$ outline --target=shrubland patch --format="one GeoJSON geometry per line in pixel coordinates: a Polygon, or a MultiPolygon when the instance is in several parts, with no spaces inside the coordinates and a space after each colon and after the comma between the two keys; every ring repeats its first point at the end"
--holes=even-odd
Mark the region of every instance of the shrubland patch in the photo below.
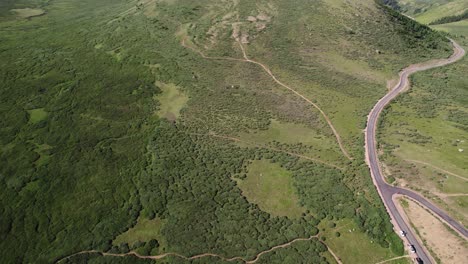
{"type": "MultiPolygon", "coordinates": [[[[112,240],[135,227],[144,231],[143,219],[159,219],[165,223],[159,231],[165,250],[190,255],[211,252],[227,256],[253,257],[261,251],[297,238],[317,234],[317,223],[330,215],[335,219],[353,219],[362,231],[377,244],[387,247],[395,237],[371,180],[368,169],[362,158],[362,130],[367,112],[379,96],[385,92],[385,83],[349,73],[346,67],[341,72],[316,62],[316,54],[325,51],[350,61],[362,61],[363,67],[387,74],[396,73],[404,64],[448,54],[441,40],[418,27],[409,33],[403,22],[380,9],[370,0],[347,2],[345,9],[331,12],[320,2],[274,0],[270,1],[157,1],[154,14],[132,2],[118,0],[84,1],[59,0],[49,2],[47,18],[30,20],[1,18],[2,40],[0,44],[0,69],[2,80],[0,91],[0,164],[0,208],[0,250],[10,253],[1,258],[6,262],[51,262],[78,251],[92,249],[109,252],[127,252],[133,245],[112,245],[112,240]],[[318,155],[331,160],[339,159],[332,150],[337,145],[330,130],[319,114],[300,98],[276,84],[258,65],[241,61],[205,59],[197,52],[181,46],[180,24],[187,25],[185,35],[192,46],[208,56],[242,58],[240,47],[232,37],[230,23],[238,18],[247,25],[242,32],[249,34],[248,56],[267,65],[277,77],[323,107],[353,153],[354,160],[340,170],[263,148],[245,148],[209,137],[199,135],[212,132],[224,135],[264,134],[265,140],[290,141],[288,148],[300,148],[293,143],[311,138],[309,144],[327,153],[318,155]],[[269,160],[291,173],[300,207],[306,209],[297,219],[270,215],[246,199],[232,177],[248,172],[245,164],[250,160],[269,160]],[[154,98],[162,92],[155,82],[179,87],[190,100],[176,105],[175,113],[184,105],[175,123],[153,115],[165,98],[154,98]],[[48,117],[33,124],[26,110],[40,107],[47,109],[48,117]],[[254,16],[257,22],[246,21],[249,16],[254,16]],[[258,23],[265,23],[265,28],[258,30],[258,23]],[[420,41],[413,41],[416,35],[424,38],[420,41]]],[[[323,261],[323,249],[314,240],[268,256],[268,260],[284,261],[287,256],[323,261]]],[[[150,254],[162,249],[151,240],[137,249],[150,254]]],[[[89,254],[70,261],[108,261],[101,256],[89,254]]]]}

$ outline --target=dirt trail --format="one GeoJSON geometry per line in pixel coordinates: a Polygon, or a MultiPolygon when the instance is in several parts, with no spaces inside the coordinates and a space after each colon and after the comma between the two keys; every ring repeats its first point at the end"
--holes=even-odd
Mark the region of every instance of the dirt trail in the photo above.
{"type": "Polygon", "coordinates": [[[181,43],[182,46],[193,51],[194,52],[198,54],[203,58],[205,59],[218,60],[238,61],[241,62],[248,62],[244,59],[241,59],[229,57],[206,56],[204,53],[197,49],[191,46],[186,44],[186,38],[184,38],[181,43]]]}
{"type": "Polygon", "coordinates": [[[192,135],[203,136],[207,136],[217,138],[224,139],[232,141],[239,142],[254,146],[261,148],[273,150],[273,151],[285,153],[296,157],[309,160],[315,162],[323,164],[340,170],[344,170],[344,168],[324,161],[307,156],[300,154],[280,149],[267,146],[248,141],[243,140],[235,137],[229,136],[218,135],[213,133],[204,134],[198,133],[191,133],[192,135]]]}
{"type": "MultiPolygon", "coordinates": [[[[269,253],[277,249],[284,248],[289,246],[296,242],[303,241],[309,241],[313,239],[318,238],[318,235],[307,238],[297,238],[289,242],[279,245],[272,247],[257,254],[253,260],[247,260],[241,257],[237,257],[227,258],[218,254],[210,253],[205,253],[192,256],[188,257],[177,253],[166,253],[158,255],[150,256],[141,255],[134,251],[131,251],[127,253],[113,253],[103,252],[95,250],[91,250],[83,251],[73,254],[58,260],[54,263],[59,263],[63,261],[79,255],[88,254],[99,254],[103,256],[122,257],[133,256],[142,259],[146,259],[159,260],[167,257],[172,256],[178,257],[187,260],[192,260],[207,257],[215,257],[227,262],[240,261],[247,264],[251,264],[255,263],[260,259],[262,255],[269,253]]],[[[319,242],[326,246],[328,250],[333,256],[337,262],[337,263],[342,264],[340,260],[328,247],[324,242],[319,240],[319,242]]]]}
{"type": "Polygon", "coordinates": [[[240,41],[237,41],[239,44],[243,54],[244,58],[245,59],[241,59],[229,57],[213,57],[207,56],[202,52],[186,44],[186,38],[184,38],[181,43],[182,46],[189,49],[198,54],[203,58],[207,59],[218,60],[238,61],[252,63],[260,66],[276,83],[285,88],[289,90],[295,94],[300,97],[319,111],[331,129],[336,138],[338,144],[344,156],[350,160],[352,160],[352,158],[348,153],[344,147],[340,136],[329,118],[321,108],[317,104],[313,102],[303,95],[298,92],[287,85],[278,80],[276,77],[267,66],[259,62],[249,59],[246,53],[245,49],[240,41]]]}
{"type": "Polygon", "coordinates": [[[323,241],[319,241],[326,246],[327,246],[328,251],[329,251],[334,258],[337,263],[339,264],[343,264],[341,260],[323,241]]]}
{"type": "Polygon", "coordinates": [[[441,168],[428,163],[422,161],[406,159],[406,161],[414,163],[416,163],[428,166],[445,173],[456,177],[461,179],[465,181],[468,181],[468,178],[464,177],[448,171],[441,168]]]}
{"type": "Polygon", "coordinates": [[[247,62],[253,63],[262,67],[267,74],[278,84],[287,89],[291,91],[295,94],[300,97],[311,105],[319,111],[328,124],[329,126],[332,130],[335,136],[341,150],[344,155],[350,160],[352,160],[352,158],[348,153],[344,147],[340,136],[329,118],[321,108],[315,103],[310,100],[306,97],[287,85],[278,80],[275,76],[267,66],[259,62],[249,59],[246,53],[245,49],[240,41],[238,41],[244,57],[247,62]]]}
{"type": "Polygon", "coordinates": [[[404,258],[408,258],[411,256],[407,255],[403,255],[405,256],[401,256],[389,259],[376,263],[377,264],[381,264],[386,263],[391,261],[400,259],[404,258]]]}

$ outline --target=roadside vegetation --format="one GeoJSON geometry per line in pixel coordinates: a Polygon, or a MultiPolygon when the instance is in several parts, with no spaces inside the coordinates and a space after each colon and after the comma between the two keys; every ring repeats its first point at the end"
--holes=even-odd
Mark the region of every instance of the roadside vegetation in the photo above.
{"type": "MultiPolygon", "coordinates": [[[[465,56],[459,63],[442,68],[416,74],[412,79],[412,87],[407,93],[400,96],[387,108],[381,124],[379,139],[383,153],[382,158],[387,166],[386,170],[389,182],[415,189],[441,206],[456,218],[466,225],[468,212],[466,199],[468,184],[468,168],[466,163],[468,144],[468,118],[466,81],[465,74],[468,68],[468,61],[465,56]]],[[[466,46],[466,39],[460,37],[458,41],[466,46]]],[[[459,34],[463,32],[452,31],[459,34]]]]}
{"type": "MultiPolygon", "coordinates": [[[[227,257],[254,258],[258,253],[299,238],[307,238],[319,234],[319,223],[329,219],[352,223],[359,241],[379,249],[373,259],[403,255],[402,243],[393,231],[364,162],[362,130],[370,107],[385,93],[386,80],[407,64],[450,54],[449,44],[442,36],[371,0],[361,1],[272,1],[121,1],[23,0],[1,2],[0,77],[0,190],[0,246],[2,263],[34,262],[50,263],[79,252],[90,250],[112,253],[137,252],[145,256],[173,252],[188,256],[209,252],[227,257]],[[244,61],[239,41],[249,57],[266,65],[274,75],[320,106],[336,128],[353,159],[349,160],[341,152],[334,134],[320,112],[295,94],[281,86],[261,66],[244,61]],[[261,143],[256,146],[247,146],[210,135],[232,136],[261,143]],[[42,16],[20,18],[15,10],[44,9],[42,16]],[[295,152],[334,164],[339,168],[287,153],[295,152]],[[266,200],[267,195],[277,195],[277,199],[266,200]]],[[[259,262],[297,262],[305,258],[325,263],[330,259],[324,244],[314,238],[264,254],[259,262]]],[[[119,263],[150,262],[132,257],[115,257],[82,253],[63,261],[71,263],[119,263]]],[[[344,259],[354,259],[345,244],[336,242],[329,248],[340,253],[344,259]]],[[[170,255],[162,261],[185,263],[183,259],[170,255]]],[[[208,257],[193,262],[210,263],[221,260],[208,257]]],[[[464,120],[463,113],[453,112],[452,120],[464,120]]]]}

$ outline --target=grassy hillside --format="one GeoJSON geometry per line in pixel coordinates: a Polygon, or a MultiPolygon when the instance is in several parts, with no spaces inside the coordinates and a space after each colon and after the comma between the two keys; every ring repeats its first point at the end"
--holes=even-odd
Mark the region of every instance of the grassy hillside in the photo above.
{"type": "MultiPolygon", "coordinates": [[[[468,68],[468,61],[465,56],[460,62],[440,69],[436,69],[415,75],[412,79],[412,89],[393,103],[386,113],[381,136],[385,152],[384,157],[389,167],[389,178],[397,183],[417,190],[440,205],[466,226],[468,213],[466,197],[468,185],[468,167],[466,163],[467,155],[468,127],[467,88],[466,72],[468,68]]],[[[434,26],[451,34],[466,49],[468,45],[466,38],[468,34],[463,27],[463,21],[453,23],[434,26]]]]}
{"type": "MultiPolygon", "coordinates": [[[[363,160],[362,135],[366,114],[375,101],[385,93],[386,81],[407,64],[450,54],[449,44],[442,36],[370,0],[353,3],[346,1],[221,1],[143,0],[74,1],[70,0],[34,1],[2,2],[0,48],[0,186],[0,246],[2,263],[34,262],[49,263],[84,250],[123,253],[133,250],[145,255],[174,252],[188,256],[209,252],[228,257],[253,258],[260,252],[295,239],[316,235],[322,219],[350,221],[356,225],[356,237],[372,240],[376,249],[373,260],[403,254],[401,242],[393,232],[363,160]],[[246,195],[238,182],[246,175],[258,175],[260,169],[272,175],[287,175],[287,186],[282,193],[294,193],[294,200],[275,202],[297,205],[294,215],[269,213],[262,203],[246,195]],[[330,127],[320,110],[328,116],[343,140],[344,147],[354,159],[350,160],[344,156],[330,127]],[[271,164],[263,167],[254,166],[266,160],[271,164]]],[[[263,257],[265,262],[307,259],[327,263],[326,247],[314,239],[263,257]]],[[[72,256],[70,262],[136,262],[134,257],[103,257],[97,253],[72,256]]],[[[183,261],[176,257],[167,257],[167,262],[183,261]]],[[[219,261],[209,256],[199,262],[219,261]]]]}
{"type": "MultiPolygon", "coordinates": [[[[387,165],[388,179],[400,185],[404,185],[417,190],[441,206],[466,226],[468,213],[466,196],[468,172],[466,151],[468,134],[466,125],[467,115],[467,83],[465,75],[468,65],[468,60],[465,58],[456,64],[415,75],[412,79],[412,89],[392,104],[385,116],[381,136],[384,153],[383,157],[387,165]]],[[[425,22],[428,15],[437,13],[444,17],[451,17],[464,12],[468,9],[468,5],[463,1],[433,1],[431,5],[427,4],[423,12],[415,17],[417,21],[425,22]]],[[[466,48],[468,44],[466,40],[468,34],[466,20],[433,26],[430,27],[445,32],[466,48]]],[[[415,1],[405,1],[409,14],[422,3],[415,1]]]]}
{"type": "Polygon", "coordinates": [[[414,18],[418,21],[424,24],[428,24],[442,18],[450,16],[459,15],[463,13],[468,10],[468,2],[464,0],[397,0],[402,12],[414,18]]]}
{"type": "Polygon", "coordinates": [[[452,34],[459,37],[464,36],[468,36],[468,20],[464,20],[456,22],[432,26],[434,29],[452,34]]]}

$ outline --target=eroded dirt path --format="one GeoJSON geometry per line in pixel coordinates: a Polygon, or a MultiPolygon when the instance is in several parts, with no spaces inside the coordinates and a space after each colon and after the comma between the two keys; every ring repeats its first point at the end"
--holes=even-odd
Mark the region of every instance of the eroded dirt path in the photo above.
{"type": "MultiPolygon", "coordinates": [[[[54,263],[59,263],[63,261],[80,255],[87,254],[98,254],[103,256],[120,257],[126,257],[131,256],[136,257],[142,259],[146,259],[159,260],[168,257],[172,256],[180,258],[187,260],[193,260],[207,257],[211,257],[218,258],[224,261],[230,262],[239,261],[248,264],[252,264],[257,262],[261,257],[261,256],[281,248],[285,248],[291,246],[293,243],[301,241],[309,241],[313,239],[317,239],[319,235],[317,235],[306,238],[297,238],[289,242],[272,247],[257,254],[254,259],[248,260],[242,257],[236,257],[228,258],[218,254],[210,253],[205,253],[187,257],[181,254],[175,253],[166,253],[158,255],[151,256],[141,255],[134,251],[131,251],[127,253],[113,253],[103,252],[95,250],[89,250],[78,252],[63,258],[54,263]]],[[[319,240],[328,250],[339,264],[342,264],[340,260],[329,248],[324,242],[319,240]]]]}
{"type": "Polygon", "coordinates": [[[401,256],[389,259],[376,263],[377,264],[381,264],[389,262],[400,259],[405,258],[410,258],[410,256],[408,255],[403,255],[405,256],[401,256]]]}
{"type": "Polygon", "coordinates": [[[352,158],[346,150],[343,144],[340,136],[338,132],[333,125],[330,119],[322,109],[315,103],[300,93],[289,86],[280,81],[276,77],[266,65],[262,63],[253,60],[248,57],[244,47],[240,41],[237,41],[240,47],[243,54],[243,59],[234,58],[230,57],[215,57],[207,56],[199,50],[191,46],[186,44],[186,38],[184,38],[181,43],[182,46],[189,49],[198,54],[203,58],[207,59],[218,60],[238,61],[243,62],[252,63],[257,65],[261,67],[272,79],[275,82],[282,87],[287,89],[304,100],[318,110],[321,114],[331,129],[343,154],[347,159],[352,160],[352,158]]]}

